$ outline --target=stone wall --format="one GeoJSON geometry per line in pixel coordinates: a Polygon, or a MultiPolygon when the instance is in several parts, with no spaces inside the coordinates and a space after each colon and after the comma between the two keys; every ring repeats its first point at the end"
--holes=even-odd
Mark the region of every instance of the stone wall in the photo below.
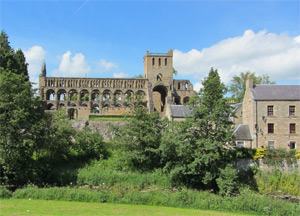
{"type": "Polygon", "coordinates": [[[83,129],[84,126],[88,126],[94,131],[98,131],[103,137],[105,141],[111,140],[110,139],[110,135],[108,131],[109,129],[109,124],[122,126],[126,124],[126,122],[124,121],[90,121],[77,119],[73,121],[72,127],[76,129],[76,130],[80,130],[83,129]]]}

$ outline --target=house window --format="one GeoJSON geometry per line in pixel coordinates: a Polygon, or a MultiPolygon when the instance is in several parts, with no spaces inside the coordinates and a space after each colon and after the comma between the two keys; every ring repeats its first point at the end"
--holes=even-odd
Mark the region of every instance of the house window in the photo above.
{"type": "Polygon", "coordinates": [[[291,141],[289,145],[290,147],[290,149],[295,149],[296,147],[296,142],[295,141],[291,141]]]}
{"type": "Polygon", "coordinates": [[[296,124],[295,123],[291,123],[290,126],[290,134],[295,134],[296,132],[296,124]]]}
{"type": "Polygon", "coordinates": [[[295,106],[289,106],[289,116],[294,116],[295,114],[295,106]]]}
{"type": "Polygon", "coordinates": [[[159,60],[159,66],[161,66],[161,58],[157,59],[159,60]]]}
{"type": "Polygon", "coordinates": [[[155,60],[156,59],[152,58],[152,66],[156,65],[155,64],[155,60]]]}
{"type": "Polygon", "coordinates": [[[268,126],[268,132],[269,134],[273,134],[274,132],[274,123],[269,123],[268,126]]]}
{"type": "Polygon", "coordinates": [[[165,66],[167,66],[167,58],[165,58],[165,66]]]}
{"type": "Polygon", "coordinates": [[[271,106],[267,106],[267,115],[269,116],[273,116],[273,107],[274,109],[273,105],[269,105],[271,106]]]}
{"type": "Polygon", "coordinates": [[[238,141],[237,143],[238,147],[242,148],[243,146],[244,148],[244,141],[238,141]]]}
{"type": "Polygon", "coordinates": [[[270,149],[274,149],[274,141],[268,141],[268,146],[270,149]]]}

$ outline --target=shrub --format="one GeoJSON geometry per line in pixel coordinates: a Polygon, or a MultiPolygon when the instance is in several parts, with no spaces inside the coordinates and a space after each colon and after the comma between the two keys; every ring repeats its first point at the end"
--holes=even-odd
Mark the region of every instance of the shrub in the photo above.
{"type": "Polygon", "coordinates": [[[279,194],[283,195],[286,194],[298,196],[300,195],[300,177],[299,170],[295,169],[292,173],[279,172],[281,171],[278,169],[273,169],[275,170],[267,171],[259,170],[255,177],[257,183],[258,189],[260,193],[269,194],[279,194]]]}
{"type": "Polygon", "coordinates": [[[11,198],[12,194],[10,191],[3,186],[0,185],[0,199],[6,199],[11,198]]]}
{"type": "Polygon", "coordinates": [[[219,194],[223,196],[229,196],[237,193],[238,192],[238,188],[237,179],[238,178],[237,171],[231,164],[228,164],[224,169],[220,169],[220,177],[216,179],[219,190],[219,194]]]}
{"type": "Polygon", "coordinates": [[[258,148],[257,147],[256,152],[253,158],[256,160],[260,158],[264,158],[264,154],[266,149],[262,148],[258,148]]]}

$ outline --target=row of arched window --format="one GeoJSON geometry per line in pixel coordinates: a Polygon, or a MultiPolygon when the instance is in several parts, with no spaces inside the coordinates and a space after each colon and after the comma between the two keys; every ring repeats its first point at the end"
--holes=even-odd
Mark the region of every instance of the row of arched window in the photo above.
{"type": "Polygon", "coordinates": [[[71,89],[68,93],[65,89],[59,89],[56,94],[54,90],[50,89],[46,91],[46,100],[55,101],[53,100],[64,101],[117,101],[133,101],[133,100],[138,98],[142,100],[144,100],[146,95],[144,91],[140,90],[136,92],[131,91],[133,90],[127,90],[124,94],[121,90],[117,90],[114,92],[109,91],[111,90],[98,91],[100,90],[93,90],[90,95],[88,90],[84,89],[79,92],[75,89],[71,89]]]}
{"type": "Polygon", "coordinates": [[[146,86],[146,81],[142,79],[137,80],[133,79],[123,79],[125,80],[119,79],[63,79],[51,78],[47,78],[45,84],[46,87],[77,87],[82,88],[80,87],[87,88],[91,87],[100,88],[145,88],[146,86]]]}

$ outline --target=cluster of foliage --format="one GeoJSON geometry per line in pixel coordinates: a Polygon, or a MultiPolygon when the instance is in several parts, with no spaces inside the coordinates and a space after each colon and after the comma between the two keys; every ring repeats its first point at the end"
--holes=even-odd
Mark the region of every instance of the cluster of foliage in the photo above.
{"type": "Polygon", "coordinates": [[[299,196],[300,194],[300,174],[299,169],[294,169],[293,172],[284,172],[279,170],[278,168],[275,168],[271,170],[259,170],[255,177],[256,180],[259,193],[266,194],[274,194],[283,195],[287,194],[290,195],[299,196]]]}
{"type": "Polygon", "coordinates": [[[199,189],[207,189],[222,190],[222,195],[228,195],[237,191],[237,185],[229,185],[229,181],[237,182],[237,171],[231,166],[226,166],[231,162],[233,150],[236,148],[232,128],[232,123],[228,117],[233,114],[232,109],[226,102],[224,98],[225,90],[224,84],[220,82],[220,77],[217,71],[212,68],[208,76],[203,82],[204,87],[198,98],[202,104],[197,106],[190,105],[193,110],[193,115],[182,122],[169,122],[166,120],[162,120],[157,112],[148,114],[147,110],[141,104],[136,104],[133,114],[125,126],[113,128],[118,158],[123,169],[145,172],[159,168],[170,176],[172,184],[178,186],[186,186],[199,189]],[[229,180],[225,173],[229,171],[232,175],[229,180]]]}
{"type": "Polygon", "coordinates": [[[281,148],[277,149],[263,148],[258,148],[253,158],[256,160],[259,159],[263,159],[263,162],[267,164],[274,165],[279,164],[285,162],[288,164],[292,164],[297,162],[299,152],[298,154],[298,151],[300,151],[295,149],[289,150],[288,150],[281,148]]]}
{"type": "Polygon", "coordinates": [[[243,98],[245,93],[246,87],[246,83],[249,76],[251,76],[253,79],[253,84],[275,84],[275,82],[271,81],[270,80],[270,76],[268,75],[258,76],[253,72],[248,71],[246,72],[240,72],[242,73],[238,76],[234,76],[231,81],[231,83],[232,83],[228,89],[228,91],[232,93],[232,98],[235,102],[239,103],[243,101],[243,98]]]}
{"type": "Polygon", "coordinates": [[[35,96],[35,91],[32,89],[27,70],[27,64],[22,50],[15,51],[10,47],[6,33],[2,31],[0,37],[0,120],[1,124],[0,129],[0,179],[1,183],[20,186],[32,182],[39,184],[57,183],[59,180],[57,174],[52,172],[61,164],[65,164],[69,159],[75,156],[82,157],[99,157],[106,154],[103,144],[103,139],[97,132],[93,133],[87,129],[76,133],[71,124],[62,111],[55,115],[44,112],[41,100],[35,96]]]}

